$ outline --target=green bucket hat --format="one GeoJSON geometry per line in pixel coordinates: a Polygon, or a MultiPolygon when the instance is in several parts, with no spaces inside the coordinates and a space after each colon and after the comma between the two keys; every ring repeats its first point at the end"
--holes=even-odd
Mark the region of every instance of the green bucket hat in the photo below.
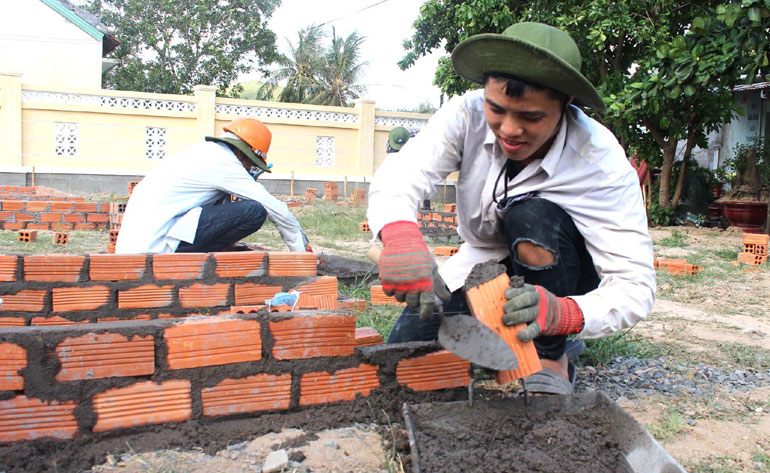
{"type": "Polygon", "coordinates": [[[222,138],[218,137],[208,136],[204,137],[205,141],[218,142],[230,145],[240,150],[259,168],[266,172],[270,173],[272,172],[270,168],[267,164],[264,158],[260,157],[247,143],[231,133],[227,133],[222,138]]]}
{"type": "Polygon", "coordinates": [[[484,75],[490,73],[503,73],[518,77],[533,84],[550,88],[574,97],[574,104],[590,107],[600,113],[606,112],[606,106],[594,87],[581,73],[581,57],[578,47],[568,34],[554,27],[540,23],[522,22],[510,26],[501,34],[486,33],[473,36],[459,43],[451,54],[452,65],[458,74],[468,80],[484,84],[484,75]]]}
{"type": "Polygon", "coordinates": [[[410,133],[406,128],[402,127],[396,127],[389,132],[388,142],[391,148],[395,150],[400,150],[403,145],[410,139],[410,133]]]}

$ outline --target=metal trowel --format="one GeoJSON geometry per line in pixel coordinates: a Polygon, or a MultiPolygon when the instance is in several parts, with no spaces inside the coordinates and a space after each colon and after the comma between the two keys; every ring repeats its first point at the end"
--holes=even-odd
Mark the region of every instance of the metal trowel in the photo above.
{"type": "MultiPolygon", "coordinates": [[[[515,370],[519,364],[518,358],[512,348],[496,333],[470,314],[460,314],[444,315],[440,299],[436,298],[437,315],[440,319],[441,323],[438,334],[438,341],[446,349],[460,357],[476,365],[495,370],[515,370]]],[[[369,257],[374,263],[378,264],[381,251],[378,247],[372,246],[367,253],[369,257]]]]}

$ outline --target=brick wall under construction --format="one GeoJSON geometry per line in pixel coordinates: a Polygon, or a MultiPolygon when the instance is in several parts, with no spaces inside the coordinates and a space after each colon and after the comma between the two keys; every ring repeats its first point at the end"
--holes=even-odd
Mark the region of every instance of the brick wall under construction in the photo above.
{"type": "Polygon", "coordinates": [[[0,296],[3,300],[0,334],[0,444],[49,438],[68,439],[151,425],[293,411],[329,404],[357,402],[398,392],[422,393],[468,386],[470,364],[432,343],[385,345],[372,329],[356,328],[356,315],[337,302],[336,278],[317,275],[317,258],[311,253],[232,252],[228,253],[154,255],[45,255],[0,257],[0,296]],[[298,305],[309,309],[273,313],[259,306],[276,293],[293,287],[301,292],[298,305]]]}

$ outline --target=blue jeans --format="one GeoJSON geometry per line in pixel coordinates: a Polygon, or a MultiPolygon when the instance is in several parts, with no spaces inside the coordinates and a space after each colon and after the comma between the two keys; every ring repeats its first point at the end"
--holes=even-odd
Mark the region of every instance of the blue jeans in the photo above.
{"type": "Polygon", "coordinates": [[[203,207],[199,220],[194,243],[180,242],[176,252],[211,252],[220,251],[259,230],[265,221],[267,216],[265,208],[258,202],[250,200],[242,200],[203,207]]]}
{"type": "MultiPolygon", "coordinates": [[[[502,262],[506,267],[509,275],[523,276],[527,284],[541,285],[558,297],[582,295],[596,288],[600,281],[582,236],[569,215],[557,205],[541,198],[531,198],[508,205],[503,214],[503,232],[511,255],[502,262]],[[516,251],[516,244],[522,241],[529,241],[550,251],[554,257],[553,264],[541,267],[533,267],[519,260],[516,251]]],[[[437,317],[426,323],[420,321],[417,310],[406,307],[397,321],[388,339],[388,343],[436,340],[440,323],[437,317]]],[[[547,359],[559,359],[565,352],[566,336],[539,336],[534,341],[539,357],[547,359]]],[[[446,315],[470,312],[462,290],[453,292],[450,302],[443,307],[446,315]]]]}

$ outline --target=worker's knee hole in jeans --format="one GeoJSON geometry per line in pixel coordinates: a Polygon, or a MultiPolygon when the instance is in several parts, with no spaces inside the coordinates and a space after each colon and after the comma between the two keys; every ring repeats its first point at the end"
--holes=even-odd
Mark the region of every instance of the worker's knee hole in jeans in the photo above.
{"type": "Polygon", "coordinates": [[[518,263],[526,266],[532,269],[547,269],[555,264],[555,260],[554,253],[550,250],[539,244],[533,241],[524,239],[520,239],[515,242],[513,252],[518,263]]]}

